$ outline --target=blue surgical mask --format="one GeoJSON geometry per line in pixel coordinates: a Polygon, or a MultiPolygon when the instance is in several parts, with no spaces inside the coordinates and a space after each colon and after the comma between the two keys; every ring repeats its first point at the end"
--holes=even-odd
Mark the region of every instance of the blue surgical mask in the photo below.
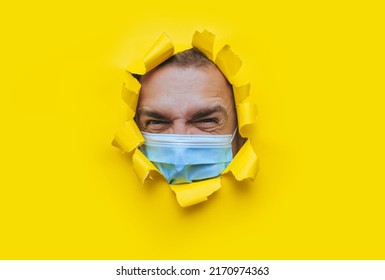
{"type": "Polygon", "coordinates": [[[232,134],[228,135],[201,135],[179,134],[159,134],[142,132],[145,142],[140,149],[146,156],[161,172],[170,184],[179,184],[202,180],[219,176],[228,165],[233,157],[231,144],[236,131],[232,134]]]}

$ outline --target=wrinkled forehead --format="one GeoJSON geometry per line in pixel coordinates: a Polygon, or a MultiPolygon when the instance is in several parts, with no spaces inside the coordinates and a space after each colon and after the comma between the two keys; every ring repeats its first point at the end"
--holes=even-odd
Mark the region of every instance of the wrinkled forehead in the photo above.
{"type": "Polygon", "coordinates": [[[209,76],[210,73],[215,73],[217,80],[221,80],[231,88],[233,88],[231,84],[216,65],[210,61],[210,63],[198,65],[191,64],[191,65],[166,64],[162,64],[156,67],[147,73],[143,75],[134,75],[137,80],[143,85],[149,78],[155,75],[158,75],[159,72],[163,72],[167,69],[173,69],[177,72],[180,72],[188,69],[192,69],[200,72],[209,76]]]}
{"type": "Polygon", "coordinates": [[[139,98],[139,102],[142,106],[143,99],[158,97],[159,98],[165,98],[178,95],[183,95],[185,100],[189,100],[193,98],[193,96],[203,98],[214,97],[226,100],[226,103],[234,104],[234,99],[231,85],[219,69],[215,66],[202,66],[198,67],[194,66],[188,67],[183,67],[172,65],[165,65],[154,69],[140,78],[141,88],[139,98]]]}

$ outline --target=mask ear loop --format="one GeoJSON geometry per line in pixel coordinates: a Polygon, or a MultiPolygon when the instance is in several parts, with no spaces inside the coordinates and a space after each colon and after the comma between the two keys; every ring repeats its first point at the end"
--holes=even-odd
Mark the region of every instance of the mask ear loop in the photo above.
{"type": "Polygon", "coordinates": [[[233,132],[230,142],[231,144],[237,132],[238,128],[236,127],[235,131],[233,132]]]}

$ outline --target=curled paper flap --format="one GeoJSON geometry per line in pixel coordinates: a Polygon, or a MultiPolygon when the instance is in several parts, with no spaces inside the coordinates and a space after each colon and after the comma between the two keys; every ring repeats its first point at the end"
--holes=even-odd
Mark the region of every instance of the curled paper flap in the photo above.
{"type": "Polygon", "coordinates": [[[254,180],[258,171],[258,158],[249,140],[247,141],[238,152],[227,168],[223,172],[222,174],[226,174],[229,173],[233,174],[234,178],[239,181],[245,180],[246,179],[250,179],[254,180]]]}
{"type": "Polygon", "coordinates": [[[124,152],[130,152],[144,143],[144,139],[137,125],[133,119],[126,121],[125,123],[115,135],[115,137],[112,143],[114,146],[120,149],[124,152]]]}
{"type": "Polygon", "coordinates": [[[221,180],[218,176],[217,178],[210,179],[202,181],[190,183],[188,184],[170,185],[171,189],[175,192],[177,200],[181,207],[185,207],[193,205],[207,200],[207,197],[216,191],[221,187],[221,180]]]}
{"type": "Polygon", "coordinates": [[[210,60],[213,60],[213,49],[215,37],[215,35],[206,30],[202,31],[204,32],[200,32],[196,31],[193,36],[192,45],[192,46],[196,48],[206,55],[210,60]]]}
{"type": "Polygon", "coordinates": [[[244,137],[249,138],[254,130],[256,125],[258,112],[256,105],[252,102],[245,101],[241,103],[236,105],[236,107],[238,118],[239,131],[241,136],[244,137]]]}
{"type": "Polygon", "coordinates": [[[242,63],[238,55],[237,55],[231,50],[229,45],[225,45],[218,53],[216,58],[215,63],[219,68],[224,75],[231,84],[234,84],[233,78],[234,78],[240,69],[242,64],[242,63]]]}
{"type": "Polygon", "coordinates": [[[131,63],[127,68],[127,72],[132,73],[138,74],[140,75],[144,75],[146,73],[146,69],[145,65],[143,61],[143,59],[140,60],[131,62],[131,63]]]}
{"type": "Polygon", "coordinates": [[[146,55],[144,59],[144,62],[147,72],[151,71],[154,68],[166,60],[174,54],[174,47],[172,42],[170,38],[164,33],[161,34],[161,35],[146,55]]]}
{"type": "Polygon", "coordinates": [[[129,73],[127,72],[126,80],[125,81],[123,85],[122,92],[122,98],[124,101],[128,106],[129,110],[129,114],[128,118],[133,118],[135,115],[138,100],[139,92],[141,86],[139,82],[129,73]]]}
{"type": "Polygon", "coordinates": [[[250,89],[250,83],[247,84],[242,86],[233,86],[233,90],[234,94],[235,104],[238,104],[242,102],[248,97],[249,97],[250,89]]]}
{"type": "Polygon", "coordinates": [[[138,149],[136,149],[132,157],[134,170],[143,186],[143,184],[146,180],[152,177],[153,173],[156,173],[161,174],[159,170],[155,167],[151,161],[149,161],[147,157],[138,149]]]}

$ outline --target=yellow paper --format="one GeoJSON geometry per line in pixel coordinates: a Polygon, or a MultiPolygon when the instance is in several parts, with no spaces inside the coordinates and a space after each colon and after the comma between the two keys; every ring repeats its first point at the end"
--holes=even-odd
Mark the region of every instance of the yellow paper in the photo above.
{"type": "Polygon", "coordinates": [[[204,32],[200,32],[196,31],[193,36],[192,45],[194,47],[198,49],[202,52],[211,60],[213,60],[213,48],[215,37],[215,35],[211,33],[206,30],[202,31],[204,32]]]}
{"type": "Polygon", "coordinates": [[[127,68],[127,70],[129,73],[133,73],[141,75],[144,75],[146,72],[146,67],[144,63],[143,58],[142,59],[138,59],[134,61],[131,62],[127,68]]]}
{"type": "Polygon", "coordinates": [[[135,115],[138,100],[139,92],[141,86],[139,82],[130,74],[132,73],[127,72],[126,79],[123,86],[122,91],[122,98],[127,105],[128,105],[129,111],[128,118],[133,118],[135,115]]]}
{"type": "Polygon", "coordinates": [[[248,140],[236,155],[229,165],[222,174],[230,173],[234,176],[236,180],[241,181],[246,179],[250,179],[254,180],[258,171],[258,158],[249,140],[248,140]]]}
{"type": "Polygon", "coordinates": [[[163,62],[174,54],[174,47],[172,42],[170,38],[164,33],[161,34],[161,35],[146,55],[144,59],[144,62],[147,72],[151,71],[154,68],[163,62]]]}
{"type": "MultiPolygon", "coordinates": [[[[385,181],[384,170],[385,148],[385,110],[384,53],[385,6],[383,1],[256,1],[257,10],[249,1],[199,1],[189,5],[185,2],[137,1],[120,1],[106,2],[69,0],[59,6],[47,1],[4,1],[0,8],[1,36],[1,94],[0,110],[2,134],[0,138],[1,160],[0,193],[0,260],[135,260],[227,260],[315,260],[385,260],[385,181]],[[188,208],[180,208],[173,192],[163,180],[148,180],[150,188],[141,188],[132,167],[130,155],[109,145],[115,133],[126,120],[126,105],[121,98],[124,70],[134,58],[140,59],[144,71],[143,55],[162,32],[167,32],[179,50],[190,45],[194,30],[202,31],[206,27],[215,34],[214,56],[226,42],[242,59],[241,70],[250,75],[251,97],[259,109],[257,138],[250,140],[260,160],[260,170],[254,182],[238,183],[230,172],[222,176],[222,187],[204,202],[188,208]]],[[[28,269],[22,264],[14,275],[28,274],[28,269]]],[[[105,271],[113,280],[114,268],[105,271]]]]}
{"type": "Polygon", "coordinates": [[[242,102],[249,96],[250,90],[250,83],[247,84],[242,86],[233,86],[233,88],[235,104],[238,104],[242,102]]]}
{"type": "Polygon", "coordinates": [[[237,113],[238,117],[239,131],[242,137],[249,138],[255,130],[258,112],[256,105],[254,103],[249,101],[244,102],[236,105],[237,113]]]}
{"type": "Polygon", "coordinates": [[[115,137],[112,144],[116,147],[120,149],[124,152],[131,152],[136,148],[142,144],[144,143],[144,139],[139,129],[133,119],[127,121],[115,135],[115,137]]]}
{"type": "Polygon", "coordinates": [[[134,153],[132,158],[134,170],[138,177],[141,183],[144,184],[147,179],[152,178],[153,173],[157,173],[161,174],[151,161],[149,161],[147,157],[138,149],[136,149],[134,153]]]}
{"type": "Polygon", "coordinates": [[[207,200],[207,197],[216,191],[221,187],[221,181],[219,177],[215,178],[202,181],[190,183],[188,184],[170,185],[171,189],[175,192],[178,203],[183,207],[187,207],[207,200]]]}
{"type": "Polygon", "coordinates": [[[215,62],[216,64],[222,72],[229,82],[233,84],[233,76],[234,78],[240,69],[242,64],[242,63],[240,59],[231,49],[229,45],[225,45],[219,52],[217,55],[215,62]]]}

